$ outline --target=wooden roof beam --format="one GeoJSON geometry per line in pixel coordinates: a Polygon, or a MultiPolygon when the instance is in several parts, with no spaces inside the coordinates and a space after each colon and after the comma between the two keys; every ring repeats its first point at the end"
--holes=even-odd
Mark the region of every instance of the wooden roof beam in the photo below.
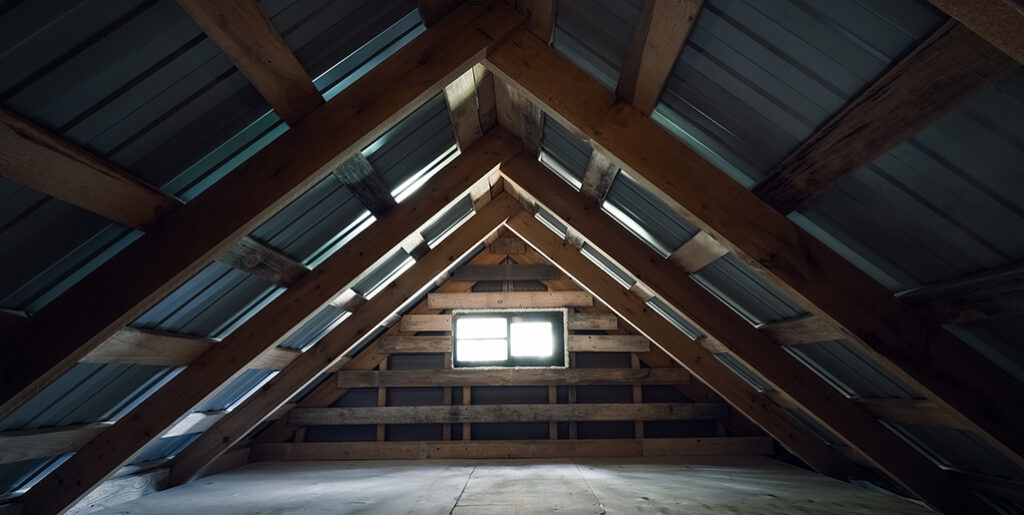
{"type": "MultiPolygon", "coordinates": [[[[102,422],[93,424],[18,430],[0,432],[0,464],[53,456],[58,456],[76,451],[114,423],[112,422],[102,422]]],[[[163,438],[203,432],[224,416],[225,412],[196,412],[188,415],[160,437],[163,438]]]]}
{"type": "MultiPolygon", "coordinates": [[[[323,262],[311,273],[283,293],[139,405],[37,484],[22,497],[28,513],[56,513],[84,495],[130,459],[146,445],[206,397],[239,374],[264,352],[278,344],[302,324],[327,305],[360,274],[401,243],[409,232],[427,223],[432,216],[453,204],[478,180],[520,148],[512,135],[497,129],[479,141],[474,148],[456,158],[411,196],[408,202],[398,205],[323,262]]],[[[284,369],[308,362],[307,351],[284,369]]],[[[387,298],[387,289],[377,295],[387,298]]],[[[289,377],[283,372],[276,377],[289,377]]]]}
{"type": "Polygon", "coordinates": [[[532,33],[547,44],[550,44],[552,39],[556,20],[558,0],[511,0],[517,9],[526,19],[526,29],[532,33]]]}
{"type": "Polygon", "coordinates": [[[388,210],[398,204],[381,177],[362,153],[358,152],[335,168],[332,173],[342,184],[346,185],[353,194],[375,217],[379,218],[388,210]]]}
{"type": "MultiPolygon", "coordinates": [[[[122,329],[83,358],[82,363],[129,364],[175,367],[188,365],[219,343],[207,339],[148,331],[128,327],[122,329]]],[[[255,360],[248,365],[249,369],[280,370],[301,353],[296,350],[274,347],[264,352],[255,360]]]]}
{"type": "Polygon", "coordinates": [[[166,214],[182,206],[181,201],[140,180],[112,164],[64,140],[4,109],[0,109],[0,175],[13,181],[131,228],[146,230],[166,214]]]}
{"type": "Polygon", "coordinates": [[[764,401],[764,397],[726,368],[706,350],[694,344],[669,322],[649,309],[645,303],[620,285],[575,248],[569,245],[531,216],[520,214],[509,220],[509,227],[540,253],[590,291],[620,317],[650,339],[699,380],[710,387],[735,408],[752,420],[817,471],[830,476],[846,479],[846,468],[844,462],[820,440],[804,430],[778,405],[764,401]]]}
{"type": "MultiPolygon", "coordinates": [[[[378,338],[353,358],[334,372],[347,371],[372,370],[389,355],[381,352],[382,338],[378,338]]],[[[346,393],[349,389],[339,389],[332,380],[328,379],[303,398],[297,405],[304,407],[326,407],[331,405],[339,398],[346,393]]],[[[280,442],[291,438],[299,428],[290,423],[289,417],[281,417],[253,439],[258,442],[280,442]]],[[[501,262],[505,256],[482,252],[470,261],[470,264],[478,265],[495,264],[501,262]]],[[[438,287],[438,292],[469,292],[472,286],[468,283],[461,283],[448,281],[438,287]]],[[[426,308],[426,299],[412,309],[413,313],[439,312],[426,308]]],[[[395,322],[385,335],[395,335],[401,331],[401,325],[395,322]]]]}
{"type": "Polygon", "coordinates": [[[329,370],[332,364],[355,346],[387,317],[480,242],[506,219],[520,209],[518,203],[507,195],[503,195],[476,214],[379,293],[283,370],[268,383],[185,449],[172,462],[171,485],[182,484],[192,479],[208,464],[243,438],[267,416],[321,374],[329,370]]]}
{"type": "MultiPolygon", "coordinates": [[[[733,355],[779,390],[793,398],[807,412],[904,486],[938,509],[957,512],[975,504],[971,494],[951,481],[931,461],[878,422],[867,410],[846,398],[816,374],[774,343],[699,285],[675,272],[665,259],[592,203],[524,153],[503,164],[501,170],[508,180],[535,197],[538,202],[641,281],[650,287],[699,329],[728,348],[733,355]]],[[[510,228],[537,248],[536,241],[516,229],[527,222],[519,215],[509,223],[510,228]]],[[[547,253],[552,249],[537,249],[558,265],[560,261],[547,253]]],[[[572,276],[573,269],[562,264],[563,271],[572,276]]],[[[611,307],[615,308],[608,299],[603,299],[611,307]]],[[[697,378],[702,375],[691,369],[697,378]]]]}
{"type": "Polygon", "coordinates": [[[457,143],[460,150],[470,146],[497,123],[497,111],[493,75],[482,65],[478,63],[450,84],[445,87],[444,91],[449,117],[455,133],[457,143]]]}
{"type": "Polygon", "coordinates": [[[1010,265],[924,286],[899,293],[897,297],[938,323],[944,324],[970,322],[1024,314],[1024,262],[1018,262],[1010,265]]]}
{"type": "Polygon", "coordinates": [[[178,3],[260,93],[275,112],[287,123],[292,126],[323,104],[324,100],[286,42],[277,31],[256,0],[178,0],[178,3]]]}
{"type": "Polygon", "coordinates": [[[952,19],[941,27],[820,127],[776,166],[752,191],[764,201],[782,213],[787,214],[830,187],[844,177],[912,136],[949,111],[1018,67],[1018,63],[952,19]]]}
{"type": "Polygon", "coordinates": [[[334,166],[355,154],[481,59],[486,50],[506,38],[523,20],[514,11],[500,4],[463,6],[406,45],[193,200],[153,225],[152,229],[0,339],[0,346],[8,350],[8,358],[0,364],[0,418],[4,417],[59,377],[99,344],[163,299],[232,245],[326,175],[334,166]]]}
{"type": "MultiPolygon", "coordinates": [[[[46,131],[0,108],[0,175],[48,195],[125,226],[144,231],[168,214],[181,206],[182,202],[99,157],[46,131]]],[[[229,265],[258,276],[274,284],[287,287],[309,269],[276,250],[248,237],[244,237],[217,259],[229,265]]]]}
{"type": "Polygon", "coordinates": [[[1024,64],[1024,34],[1020,29],[1024,24],[1024,7],[1012,0],[928,0],[934,5],[956,19],[1019,63],[1024,64]]]}
{"type": "Polygon", "coordinates": [[[776,287],[841,332],[889,372],[970,423],[975,433],[1019,463],[1024,463],[1024,411],[1010,408],[1021,404],[1024,392],[1017,380],[969,346],[896,299],[883,286],[727,176],[676,137],[630,106],[616,102],[612,92],[526,31],[519,31],[510,41],[488,54],[485,63],[499,79],[520,86],[522,93],[565,126],[585,134],[595,148],[599,148],[677,212],[719,241],[776,287]]]}
{"type": "Polygon", "coordinates": [[[581,192],[593,201],[599,204],[604,201],[619,170],[619,167],[609,159],[596,150],[593,150],[582,181],[581,192]]]}
{"type": "Polygon", "coordinates": [[[962,430],[968,430],[962,422],[931,402],[926,400],[871,398],[855,398],[854,400],[871,411],[879,419],[894,423],[947,427],[962,430]]]}
{"type": "Polygon", "coordinates": [[[657,104],[660,94],[703,4],[703,0],[645,0],[639,14],[623,64],[616,91],[618,98],[634,107],[643,114],[649,115],[657,104]]]}

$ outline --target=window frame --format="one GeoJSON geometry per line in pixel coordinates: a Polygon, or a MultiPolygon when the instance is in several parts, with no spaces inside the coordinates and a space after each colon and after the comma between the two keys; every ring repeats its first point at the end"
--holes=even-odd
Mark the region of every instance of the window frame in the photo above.
{"type": "Polygon", "coordinates": [[[568,310],[564,308],[539,308],[537,309],[461,309],[452,311],[451,334],[452,349],[451,356],[451,364],[453,368],[462,369],[500,368],[504,369],[517,368],[569,368],[568,343],[568,310]],[[507,326],[505,337],[506,359],[502,361],[487,361],[481,362],[461,361],[457,360],[459,340],[457,329],[459,318],[505,318],[507,326]],[[511,349],[511,326],[513,322],[534,321],[549,321],[553,324],[554,348],[551,357],[513,357],[511,349]]]}

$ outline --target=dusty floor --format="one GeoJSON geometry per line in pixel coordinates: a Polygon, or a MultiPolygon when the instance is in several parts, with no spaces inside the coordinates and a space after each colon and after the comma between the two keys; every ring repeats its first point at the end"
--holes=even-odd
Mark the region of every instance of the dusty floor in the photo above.
{"type": "Polygon", "coordinates": [[[339,513],[426,514],[621,513],[769,514],[815,513],[844,514],[862,513],[908,514],[932,512],[905,500],[868,491],[765,458],[706,458],[660,459],[628,458],[608,459],[431,461],[385,461],[256,463],[113,507],[104,513],[131,514],[335,514],[339,513]]]}

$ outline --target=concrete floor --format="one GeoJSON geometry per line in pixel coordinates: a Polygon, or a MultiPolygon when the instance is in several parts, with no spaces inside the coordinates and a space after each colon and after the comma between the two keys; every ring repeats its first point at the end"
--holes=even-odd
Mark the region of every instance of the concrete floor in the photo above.
{"type": "Polygon", "coordinates": [[[762,514],[831,513],[917,514],[933,512],[897,497],[872,492],[765,458],[713,458],[655,459],[644,458],[531,460],[301,462],[259,462],[110,508],[105,514],[336,514],[341,513],[430,514],[619,513],[762,514]]]}

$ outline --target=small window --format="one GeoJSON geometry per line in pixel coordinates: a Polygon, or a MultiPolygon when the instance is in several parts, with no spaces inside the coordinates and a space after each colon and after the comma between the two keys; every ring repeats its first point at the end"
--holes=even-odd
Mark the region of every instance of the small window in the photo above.
{"type": "Polygon", "coordinates": [[[453,367],[566,367],[565,310],[555,311],[458,311],[453,314],[453,367]]]}

